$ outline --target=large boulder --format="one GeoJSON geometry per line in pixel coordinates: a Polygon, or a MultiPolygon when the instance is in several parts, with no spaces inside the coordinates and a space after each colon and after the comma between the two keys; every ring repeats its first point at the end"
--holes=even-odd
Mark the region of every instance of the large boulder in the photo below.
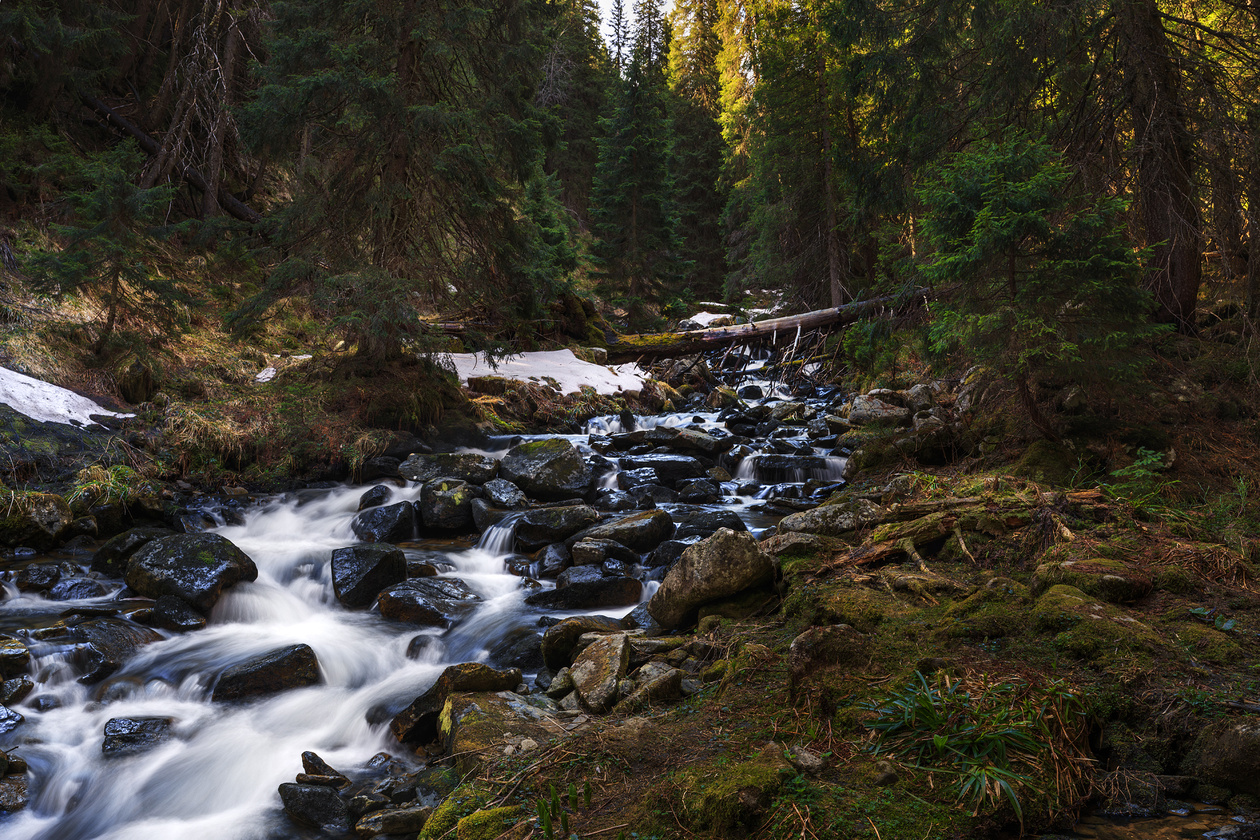
{"type": "Polygon", "coordinates": [[[623,470],[634,470],[646,468],[654,469],[661,485],[672,488],[678,481],[705,477],[707,468],[699,460],[690,456],[674,454],[644,454],[619,458],[619,467],[623,470]]]}
{"type": "Polygon", "coordinates": [[[721,528],[726,528],[733,531],[747,531],[744,521],[734,511],[691,505],[680,505],[670,510],[676,526],[672,538],[679,541],[697,537],[707,538],[721,528]]]}
{"type": "Polygon", "coordinates": [[[71,526],[75,518],[68,503],[59,495],[34,492],[5,492],[0,514],[0,544],[12,547],[25,546],[45,550],[60,544],[71,533],[71,526]]]}
{"type": "Polygon", "coordinates": [[[503,478],[514,483],[530,496],[544,500],[559,500],[584,497],[591,487],[592,474],[579,452],[570,442],[561,438],[549,438],[544,440],[528,441],[510,449],[501,462],[500,473],[503,478]]]}
{"type": "Polygon", "coordinates": [[[335,595],[343,605],[354,608],[370,606],[382,589],[405,580],[407,576],[407,561],[402,551],[394,546],[378,544],[368,544],[337,549],[332,552],[331,567],[335,595]]]}
{"type": "Polygon", "coordinates": [[[257,580],[258,573],[255,564],[246,554],[225,538],[216,534],[201,533],[197,534],[179,534],[152,540],[143,545],[129,560],[125,579],[128,586],[140,594],[155,599],[167,594],[178,597],[204,613],[208,613],[226,589],[240,582],[257,580]]]}
{"type": "Polygon", "coordinates": [[[350,815],[346,805],[335,789],[321,785],[289,783],[279,785],[279,793],[284,811],[295,822],[303,826],[322,830],[335,836],[347,834],[351,827],[350,815]]]}
{"type": "Polygon", "coordinates": [[[139,549],[152,540],[173,535],[176,532],[164,527],[141,527],[131,529],[115,536],[104,543],[93,556],[90,569],[110,577],[121,578],[125,575],[128,561],[139,549]]]}
{"type": "Polygon", "coordinates": [[[702,431],[692,429],[672,427],[657,427],[646,431],[644,438],[645,442],[653,445],[662,446],[680,452],[696,452],[710,457],[714,457],[733,446],[737,441],[732,435],[720,438],[702,431]]]}
{"type": "Polygon", "coordinates": [[[640,553],[651,551],[659,544],[673,535],[674,529],[674,522],[670,515],[663,510],[653,509],[605,522],[580,532],[567,540],[570,546],[582,540],[612,540],[640,553]]]}
{"type": "Polygon", "coordinates": [[[458,579],[441,577],[429,577],[406,580],[394,585],[379,593],[379,608],[382,616],[389,620],[427,626],[447,628],[470,612],[481,598],[458,579]]]}
{"type": "Polygon", "coordinates": [[[552,543],[560,542],[599,521],[600,514],[592,507],[584,504],[532,509],[521,515],[516,524],[516,540],[526,550],[534,550],[552,543]]]}
{"type": "Polygon", "coordinates": [[[471,504],[475,496],[474,488],[465,480],[447,477],[430,480],[423,486],[418,504],[418,509],[425,528],[441,531],[469,531],[473,526],[471,504]]]}
{"type": "Polygon", "coordinates": [[[602,576],[599,569],[591,567],[575,567],[565,571],[562,575],[577,571],[583,571],[588,575],[566,581],[569,585],[559,586],[555,589],[536,592],[525,599],[526,604],[551,609],[568,610],[591,609],[633,605],[637,603],[642,594],[642,583],[636,579],[622,575],[602,576]]]}
{"type": "Polygon", "coordinates": [[[97,683],[113,674],[143,646],[162,639],[162,635],[154,630],[115,617],[95,617],[83,619],[69,617],[66,622],[44,630],[40,640],[64,644],[73,648],[69,660],[79,675],[79,681],[85,684],[97,683]]]}
{"type": "Polygon", "coordinates": [[[602,636],[586,647],[575,660],[570,670],[570,675],[582,702],[594,712],[601,713],[608,711],[616,700],[619,681],[626,675],[629,666],[630,646],[624,633],[602,636]]]}
{"type": "Polygon", "coordinates": [[[877,395],[871,394],[855,397],[849,409],[847,420],[854,425],[862,425],[878,423],[893,425],[908,425],[912,415],[911,409],[886,401],[894,398],[892,392],[884,392],[877,395]]]}
{"type": "Polygon", "coordinates": [[[426,482],[441,478],[456,478],[473,484],[480,485],[495,479],[499,471],[499,460],[483,454],[468,452],[461,453],[412,454],[400,465],[399,470],[402,476],[413,481],[426,482]]]}
{"type": "Polygon", "coordinates": [[[389,729],[399,741],[405,743],[427,743],[438,737],[438,718],[448,698],[456,692],[488,692],[513,690],[521,683],[521,671],[517,669],[498,670],[480,663],[465,663],[447,667],[431,686],[391,720],[389,729]]]}
{"type": "Polygon", "coordinates": [[[800,532],[830,536],[842,536],[864,527],[884,521],[887,516],[887,510],[865,499],[857,499],[850,502],[831,504],[825,504],[813,509],[792,514],[780,521],[778,528],[780,533],[800,532]]]}
{"type": "Polygon", "coordinates": [[[598,615],[586,615],[566,618],[548,628],[544,633],[541,646],[542,657],[547,668],[556,671],[572,664],[573,652],[576,648],[580,637],[587,633],[616,633],[622,630],[621,624],[618,620],[598,615]]]}
{"type": "Polygon", "coordinates": [[[679,628],[689,624],[701,605],[732,596],[747,589],[772,582],[775,575],[775,564],[772,557],[760,549],[755,539],[750,534],[721,529],[711,537],[686,549],[678,561],[670,570],[648,604],[648,610],[654,619],[667,628],[679,628]]]}
{"type": "Polygon", "coordinates": [[[353,533],[363,542],[378,543],[385,542],[394,543],[412,539],[415,533],[415,509],[410,502],[400,502],[393,505],[371,508],[358,513],[351,523],[353,533]]]}
{"type": "Polygon", "coordinates": [[[320,669],[314,652],[308,645],[298,644],[275,650],[225,670],[218,679],[212,695],[213,701],[232,701],[273,694],[286,690],[319,684],[321,678],[320,669]]]}

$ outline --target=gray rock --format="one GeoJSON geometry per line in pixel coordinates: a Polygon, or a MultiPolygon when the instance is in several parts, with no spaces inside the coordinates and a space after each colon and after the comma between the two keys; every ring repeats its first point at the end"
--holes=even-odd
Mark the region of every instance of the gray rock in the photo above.
{"type": "Polygon", "coordinates": [[[173,595],[164,595],[159,597],[154,605],[151,622],[153,626],[175,632],[184,632],[204,629],[207,623],[206,617],[182,599],[173,595]]]}
{"type": "Polygon", "coordinates": [[[0,685],[0,704],[7,705],[16,705],[28,696],[34,687],[34,683],[27,677],[16,677],[3,681],[0,685]]]}
{"type": "Polygon", "coordinates": [[[614,540],[608,539],[588,539],[581,540],[574,544],[570,550],[572,562],[574,566],[599,565],[610,559],[619,561],[624,564],[629,565],[637,564],[640,560],[640,555],[629,548],[614,540]]]}
{"type": "Polygon", "coordinates": [[[574,652],[581,637],[588,633],[599,633],[606,634],[622,632],[621,624],[617,620],[597,615],[569,617],[551,626],[544,632],[541,647],[544,662],[548,668],[557,672],[572,664],[574,652]]]}
{"type": "Polygon", "coordinates": [[[885,401],[876,396],[868,395],[863,395],[854,398],[847,417],[850,423],[857,426],[878,423],[898,425],[908,425],[911,417],[911,410],[885,401]]]}
{"type": "Polygon", "coordinates": [[[778,528],[780,533],[799,532],[818,534],[826,536],[841,536],[857,529],[883,520],[888,514],[885,509],[868,500],[859,498],[850,502],[823,505],[813,509],[792,514],[780,521],[778,528]]]}
{"type": "Polygon", "coordinates": [[[486,482],[483,486],[487,500],[497,506],[511,509],[524,507],[528,502],[526,495],[513,483],[505,479],[496,478],[486,482]]]}
{"type": "Polygon", "coordinates": [[[609,710],[617,697],[618,683],[626,674],[629,663],[630,648],[625,634],[619,633],[601,637],[590,645],[578,655],[570,669],[570,674],[579,695],[584,704],[593,711],[602,713],[609,710]]]}
{"type": "Polygon", "coordinates": [[[660,510],[649,510],[616,519],[596,525],[578,533],[566,542],[571,546],[582,540],[612,540],[637,552],[641,553],[653,550],[658,544],[672,536],[674,531],[674,521],[668,513],[660,510]]]}
{"type": "Polygon", "coordinates": [[[116,536],[105,542],[93,556],[90,569],[110,577],[120,578],[125,575],[128,561],[142,546],[155,539],[173,535],[171,529],[156,527],[144,527],[132,529],[116,536]]]}
{"type": "Polygon", "coordinates": [[[398,458],[383,455],[367,459],[363,462],[358,471],[358,481],[364,483],[381,478],[391,478],[396,479],[401,477],[399,472],[400,462],[398,458]]]}
{"type": "Polygon", "coordinates": [[[389,620],[428,626],[445,628],[467,615],[482,598],[456,578],[430,577],[402,581],[379,593],[379,608],[382,616],[389,620]]]}
{"type": "Polygon", "coordinates": [[[654,468],[650,467],[643,467],[635,469],[622,470],[616,474],[616,480],[619,490],[626,491],[642,486],[659,484],[660,480],[654,468]]]}
{"type": "Polygon", "coordinates": [[[86,684],[94,684],[113,674],[143,646],[162,639],[162,635],[153,630],[114,617],[98,617],[81,621],[58,629],[54,635],[46,635],[42,637],[45,641],[53,641],[75,646],[69,660],[80,674],[79,681],[86,684]]]}
{"type": "Polygon", "coordinates": [[[392,488],[386,485],[376,485],[363,493],[360,497],[357,509],[357,511],[361,512],[368,509],[382,506],[392,495],[392,488]]]}
{"type": "Polygon", "coordinates": [[[202,612],[208,614],[224,590],[238,583],[256,580],[258,573],[254,562],[242,551],[225,538],[216,534],[201,533],[173,535],[151,540],[138,549],[128,562],[125,580],[128,586],[140,594],[155,599],[165,595],[175,595],[202,612]]]}
{"type": "Polygon", "coordinates": [[[410,835],[419,832],[424,826],[433,809],[427,806],[419,806],[410,808],[379,810],[361,818],[355,825],[354,830],[358,836],[368,838],[383,835],[410,835]]]}
{"type": "Polygon", "coordinates": [[[320,829],[333,834],[344,834],[350,830],[350,817],[345,803],[334,789],[325,786],[293,783],[284,783],[279,786],[279,793],[284,810],[293,821],[303,826],[320,829]]]}
{"type": "Polygon", "coordinates": [[[172,729],[175,719],[168,717],[140,717],[136,718],[113,718],[105,724],[102,751],[107,757],[119,757],[136,754],[152,749],[173,736],[172,729]]]}
{"type": "MultiPolygon", "coordinates": [[[[571,610],[600,608],[631,605],[637,603],[642,593],[642,583],[636,579],[622,576],[613,576],[581,581],[552,590],[541,591],[527,597],[524,603],[549,609],[571,610]]],[[[591,567],[574,567],[586,569],[591,567]]]]}
{"type": "Polygon", "coordinates": [[[747,531],[746,526],[741,518],[731,510],[720,510],[699,506],[680,506],[673,509],[671,514],[676,526],[672,536],[672,540],[687,540],[697,538],[707,538],[722,528],[734,531],[747,531]]]}
{"type": "Polygon", "coordinates": [[[561,438],[549,438],[521,443],[507,452],[500,465],[501,476],[516,485],[532,497],[550,501],[584,497],[591,487],[592,474],[578,451],[570,442],[561,438]]]}
{"type": "Polygon", "coordinates": [[[336,549],[332,553],[331,564],[334,592],[339,601],[348,607],[357,608],[370,606],[380,591],[407,578],[407,564],[405,554],[399,549],[391,545],[369,544],[336,549]]]}
{"type": "Polygon", "coordinates": [[[721,529],[711,537],[686,549],[679,560],[670,570],[648,604],[648,612],[666,628],[680,628],[690,623],[699,607],[706,603],[732,596],[749,588],[769,583],[774,579],[775,567],[773,558],[760,549],[755,539],[750,534],[721,529]]]}
{"type": "Polygon", "coordinates": [[[1260,796],[1260,723],[1224,719],[1210,724],[1199,734],[1187,756],[1184,770],[1202,781],[1252,796],[1260,796]]]}
{"type": "Polygon", "coordinates": [[[431,686],[391,720],[390,728],[396,739],[404,743],[427,743],[438,738],[438,717],[450,695],[457,692],[482,692],[509,691],[514,689],[521,683],[521,671],[517,669],[498,670],[479,663],[465,663],[447,667],[431,686]]]}
{"type": "Polygon", "coordinates": [[[408,502],[401,502],[388,506],[373,508],[358,513],[351,523],[353,533],[362,541],[372,543],[390,542],[395,543],[412,539],[415,534],[416,517],[413,505],[408,502]]]}
{"type": "Polygon", "coordinates": [[[440,531],[467,531],[472,529],[473,523],[471,504],[474,498],[473,486],[461,479],[449,478],[438,478],[427,482],[422,488],[418,509],[425,528],[440,531]]]}
{"type": "Polygon", "coordinates": [[[90,578],[72,577],[61,580],[47,592],[46,597],[53,601],[63,601],[82,600],[102,597],[108,594],[108,589],[98,581],[90,578]]]}
{"type": "Polygon", "coordinates": [[[30,664],[31,659],[29,651],[26,645],[18,639],[10,636],[0,635],[0,676],[8,676],[24,672],[30,664]]]}
{"type": "Polygon", "coordinates": [[[583,504],[532,509],[522,514],[516,525],[516,540],[525,550],[531,550],[564,540],[599,521],[599,513],[593,507],[583,504]]]}
{"type": "Polygon", "coordinates": [[[472,484],[481,485],[495,478],[499,471],[499,461],[493,457],[476,453],[411,454],[400,466],[399,471],[403,477],[413,481],[426,482],[439,478],[448,477],[463,480],[472,484]]]}
{"type": "Polygon", "coordinates": [[[6,706],[0,705],[0,735],[5,734],[13,730],[25,720],[23,715],[11,709],[6,706]]]}
{"type": "Polygon", "coordinates": [[[217,682],[212,695],[213,701],[234,701],[272,694],[291,689],[318,684],[321,680],[319,665],[313,650],[308,645],[298,644],[275,650],[223,671],[217,682]]]}
{"type": "Polygon", "coordinates": [[[655,471],[660,483],[665,486],[671,488],[678,482],[682,480],[705,477],[706,467],[694,457],[676,454],[645,454],[619,458],[619,466],[623,471],[650,468],[655,471]]]}

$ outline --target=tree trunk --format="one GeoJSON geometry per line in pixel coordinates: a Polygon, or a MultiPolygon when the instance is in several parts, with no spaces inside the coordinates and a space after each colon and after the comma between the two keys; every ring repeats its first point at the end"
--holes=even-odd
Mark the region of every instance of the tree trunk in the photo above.
{"type": "Polygon", "coordinates": [[[100,335],[92,348],[93,353],[97,356],[101,355],[110,336],[115,326],[120,294],[120,270],[116,268],[112,271],[108,304],[108,313],[106,323],[100,335]]]}
{"type": "Polygon", "coordinates": [[[1186,124],[1175,67],[1155,0],[1116,0],[1115,9],[1124,81],[1134,132],[1136,180],[1136,205],[1146,240],[1153,250],[1146,283],[1153,290],[1162,317],[1175,323],[1181,331],[1191,330],[1201,281],[1202,229],[1192,179],[1192,139],[1186,124]]]}
{"type": "Polygon", "coordinates": [[[233,80],[240,37],[236,22],[229,11],[223,14],[223,24],[225,28],[223,54],[221,58],[221,68],[220,109],[216,116],[209,140],[211,144],[206,173],[207,187],[202,196],[202,217],[214,216],[219,210],[218,194],[221,182],[224,157],[224,147],[230,122],[230,111],[232,107],[233,80]]]}

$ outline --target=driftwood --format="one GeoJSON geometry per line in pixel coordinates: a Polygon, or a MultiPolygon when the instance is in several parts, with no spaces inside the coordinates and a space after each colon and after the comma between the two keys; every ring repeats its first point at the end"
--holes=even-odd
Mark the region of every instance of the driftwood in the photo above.
{"type": "MultiPolygon", "coordinates": [[[[160,143],[98,99],[84,95],[80,98],[82,102],[101,116],[114,127],[136,139],[142,150],[152,156],[160,153],[160,143]]],[[[261,214],[244,204],[220,185],[217,191],[218,204],[232,216],[246,222],[255,223],[261,220],[261,214]]],[[[207,182],[200,172],[193,167],[180,164],[176,166],[184,179],[197,189],[204,193],[209,189],[207,182]]]]}
{"type": "Polygon", "coordinates": [[[916,289],[908,295],[893,295],[795,315],[763,320],[744,325],[708,328],[672,333],[622,335],[608,345],[609,361],[622,362],[645,358],[661,358],[696,352],[725,345],[742,343],[777,335],[782,340],[793,340],[797,332],[832,325],[845,325],[889,311],[902,311],[922,305],[926,298],[927,289],[916,289]]]}

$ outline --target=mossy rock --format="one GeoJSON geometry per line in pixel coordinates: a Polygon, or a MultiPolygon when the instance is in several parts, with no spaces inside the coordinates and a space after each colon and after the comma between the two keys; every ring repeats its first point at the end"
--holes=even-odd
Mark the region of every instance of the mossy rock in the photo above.
{"type": "Polygon", "coordinates": [[[481,809],[492,800],[491,792],[482,788],[475,782],[463,784],[453,792],[439,805],[428,819],[417,840],[435,840],[446,837],[462,819],[481,809]]]}
{"type": "Polygon", "coordinates": [[[456,827],[456,840],[493,840],[502,836],[514,825],[519,822],[525,810],[520,806],[507,806],[477,811],[459,820],[456,827]]]}
{"type": "Polygon", "coordinates": [[[1159,568],[1154,574],[1153,583],[1156,588],[1162,591],[1180,595],[1184,595],[1194,591],[1197,585],[1197,580],[1189,571],[1177,566],[1159,568]]]}
{"type": "Polygon", "coordinates": [[[448,697],[439,718],[439,733],[449,755],[455,756],[455,767],[464,775],[477,770],[488,756],[500,754],[505,735],[526,736],[540,742],[549,740],[555,732],[543,723],[551,715],[536,703],[543,702],[537,697],[522,696],[505,691],[496,693],[456,693],[448,697]]]}
{"type": "Polygon", "coordinates": [[[1053,644],[1056,649],[1087,661],[1100,661],[1114,655],[1125,655],[1148,652],[1163,646],[1152,629],[1128,615],[1125,611],[1100,601],[1075,587],[1060,584],[1052,587],[1039,598],[1033,608],[1032,625],[1037,632],[1054,633],[1053,644]]]}
{"type": "Polygon", "coordinates": [[[1013,475],[1029,478],[1037,482],[1057,486],[1065,486],[1070,485],[1077,472],[1080,462],[1079,454],[1063,444],[1041,439],[1030,444],[1012,470],[1013,475]]]}
{"type": "Polygon", "coordinates": [[[985,639],[990,638],[1003,638],[1023,634],[1027,624],[1026,606],[1029,602],[1028,590],[1020,583],[1004,578],[995,578],[989,585],[975,592],[962,601],[952,604],[946,611],[947,622],[941,629],[941,633],[948,638],[985,639]]]}
{"type": "Polygon", "coordinates": [[[785,759],[782,747],[772,742],[752,759],[733,765],[708,765],[688,770],[681,774],[676,783],[679,799],[679,817],[690,830],[708,831],[727,836],[745,837],[753,833],[764,819],[785,781],[796,773],[785,759]]]}
{"type": "Polygon", "coordinates": [[[54,494],[33,492],[14,492],[0,489],[0,544],[11,547],[24,546],[45,550],[60,544],[69,532],[75,517],[70,505],[60,496],[54,494]]]}
{"type": "Polygon", "coordinates": [[[1197,622],[1177,627],[1175,631],[1178,638],[1191,649],[1193,657],[1215,665],[1229,665],[1239,662],[1244,655],[1243,648],[1226,633],[1209,626],[1197,622]]]}
{"type": "Polygon", "coordinates": [[[863,633],[871,633],[886,617],[901,610],[890,594],[847,582],[824,581],[799,584],[793,587],[784,605],[784,612],[794,624],[813,626],[831,624],[846,624],[863,633]]]}
{"type": "Polygon", "coordinates": [[[1084,592],[1112,603],[1124,603],[1134,601],[1146,596],[1152,591],[1154,585],[1150,574],[1130,563],[1097,557],[1084,560],[1069,560],[1045,562],[1039,565],[1034,573],[1033,592],[1039,594],[1058,584],[1067,584],[1084,592]]]}

